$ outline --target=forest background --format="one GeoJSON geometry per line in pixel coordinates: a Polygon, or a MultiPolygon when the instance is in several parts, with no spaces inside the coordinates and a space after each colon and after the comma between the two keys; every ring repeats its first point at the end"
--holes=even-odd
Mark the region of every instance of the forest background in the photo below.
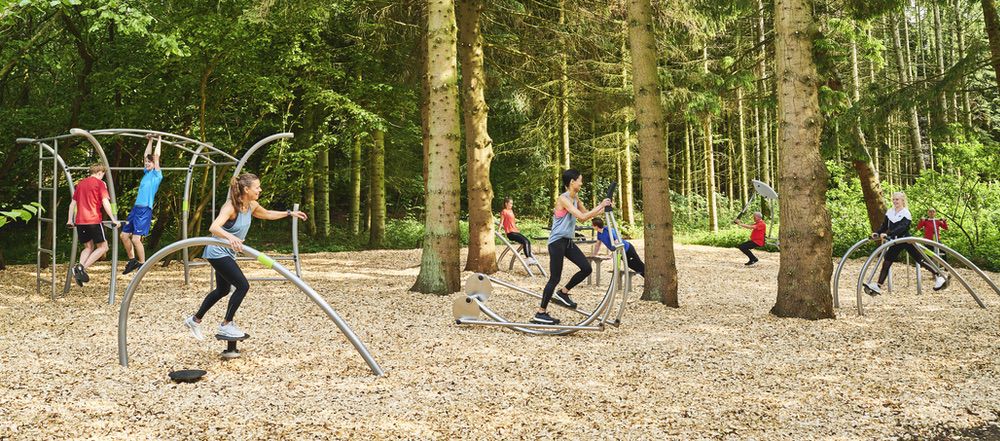
{"type": "MultiPolygon", "coordinates": [[[[36,227],[30,211],[10,212],[38,200],[38,150],[14,140],[65,134],[71,128],[149,128],[207,141],[237,157],[256,141],[275,132],[294,132],[294,140],[276,143],[255,154],[246,170],[261,174],[264,205],[286,209],[298,202],[309,215],[302,252],[422,246],[425,192],[422,118],[428,117],[424,90],[423,1],[223,1],[207,2],[95,0],[24,0],[0,2],[0,209],[17,218],[0,226],[0,262],[25,263],[34,261],[36,227]]],[[[820,0],[812,2],[817,25],[812,40],[819,73],[823,155],[830,173],[827,198],[836,255],[871,231],[863,186],[881,186],[883,199],[893,190],[906,190],[915,218],[931,207],[951,223],[943,241],[986,268],[1000,269],[1000,112],[996,111],[1000,86],[1000,30],[994,1],[820,0]]],[[[481,21],[492,158],[493,213],[511,196],[526,236],[545,236],[560,170],[571,166],[585,173],[585,202],[592,207],[608,182],[620,181],[617,202],[627,237],[641,237],[643,212],[625,8],[616,1],[566,0],[484,1],[481,21]]],[[[680,0],[653,3],[675,231],[683,242],[730,246],[746,239],[746,231],[730,226],[758,179],[778,187],[773,4],[758,0],[680,0]]],[[[167,172],[159,193],[148,250],[178,239],[184,174],[167,172]]],[[[196,174],[189,236],[207,235],[211,192],[224,196],[228,172],[221,170],[215,183],[207,173],[196,174]]],[[[142,140],[117,138],[104,144],[112,166],[141,166],[142,140]]],[[[274,221],[255,231],[255,248],[287,249],[288,224],[274,221]]],[[[125,217],[142,175],[137,172],[115,172],[121,218],[125,217]]],[[[96,161],[87,143],[61,144],[60,153],[70,164],[83,165],[96,161]]],[[[175,149],[165,149],[164,166],[186,166],[190,158],[175,149]]],[[[461,151],[462,213],[466,213],[466,152],[461,151]]],[[[58,215],[63,224],[69,189],[62,185],[58,215]]],[[[467,244],[467,222],[462,222],[462,245],[467,244]]],[[[69,231],[59,228],[60,240],[68,241],[69,231]]],[[[761,206],[770,218],[777,207],[761,206]]]]}

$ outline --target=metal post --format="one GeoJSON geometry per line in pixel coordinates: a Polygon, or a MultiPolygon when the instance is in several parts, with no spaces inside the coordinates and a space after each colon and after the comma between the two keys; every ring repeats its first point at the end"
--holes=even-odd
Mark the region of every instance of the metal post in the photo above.
{"type": "MultiPolygon", "coordinates": [[[[42,253],[41,249],[42,217],[39,212],[39,216],[36,216],[37,231],[36,250],[36,294],[40,293],[40,285],[41,283],[40,274],[41,257],[42,253]]],[[[40,209],[42,202],[41,190],[43,183],[42,171],[43,151],[41,145],[38,145],[38,153],[37,176],[38,183],[37,198],[40,209]]],[[[53,275],[53,280],[55,268],[51,268],[53,275]]],[[[52,297],[54,298],[54,282],[52,297]]]]}
{"type": "MultiPolygon", "coordinates": [[[[292,215],[292,237],[293,255],[295,272],[296,276],[301,277],[301,266],[299,253],[298,232],[298,218],[292,215]]],[[[299,211],[299,204],[296,202],[293,206],[293,211],[299,211]]]]}

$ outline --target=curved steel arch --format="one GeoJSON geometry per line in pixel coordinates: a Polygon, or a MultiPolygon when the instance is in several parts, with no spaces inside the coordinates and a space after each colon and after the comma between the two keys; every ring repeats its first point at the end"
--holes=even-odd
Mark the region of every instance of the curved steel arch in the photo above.
{"type": "Polygon", "coordinates": [[[845,252],[837,266],[833,276],[833,288],[832,286],[834,305],[835,308],[840,308],[839,293],[839,281],[841,272],[847,261],[853,253],[855,251],[863,245],[872,240],[869,236],[853,244],[846,252],[845,252]]]}
{"type": "MultiPolygon", "coordinates": [[[[864,315],[862,300],[862,285],[864,277],[873,259],[884,254],[887,249],[892,246],[898,244],[912,243],[920,246],[925,245],[934,246],[952,256],[960,262],[974,271],[1000,296],[1000,288],[977,266],[960,253],[943,244],[919,237],[904,237],[885,242],[873,251],[866,260],[861,269],[861,274],[858,279],[856,287],[856,295],[857,307],[859,315],[864,315]]],[[[985,308],[985,306],[968,283],[965,280],[952,266],[936,255],[934,257],[935,262],[943,264],[950,273],[958,277],[959,280],[980,306],[985,308]]]]}
{"type": "MultiPolygon", "coordinates": [[[[194,144],[209,150],[213,154],[220,154],[233,161],[238,161],[238,159],[232,155],[221,150],[209,143],[204,142],[173,133],[142,129],[118,128],[113,129],[102,129],[90,131],[92,135],[116,135],[139,134],[145,134],[149,133],[161,136],[167,136],[172,137],[187,143],[194,144]]],[[[164,142],[183,148],[177,143],[165,140],[164,142]]],[[[195,153],[190,151],[188,153],[195,153]]]]}
{"type": "MultiPolygon", "coordinates": [[[[111,202],[110,204],[115,217],[118,217],[116,192],[110,165],[103,148],[100,143],[89,131],[77,128],[72,128],[69,132],[73,135],[87,139],[98,153],[107,171],[105,174],[111,202]]],[[[109,297],[108,303],[113,305],[115,301],[116,285],[117,281],[118,245],[119,226],[112,226],[113,238],[110,251],[111,255],[111,267],[109,297]]],[[[76,243],[74,243],[74,248],[76,247],[76,243]]]]}
{"type": "Polygon", "coordinates": [[[295,134],[288,132],[284,132],[271,135],[260,140],[248,149],[240,159],[234,170],[232,177],[238,177],[249,158],[260,148],[272,142],[282,139],[293,138],[295,134]]]}
{"type": "MultiPolygon", "coordinates": [[[[175,242],[159,250],[142,265],[129,284],[122,299],[119,315],[118,328],[118,343],[119,361],[122,366],[128,367],[127,330],[127,324],[130,306],[135,292],[143,278],[156,263],[166,256],[179,250],[194,246],[213,245],[228,247],[228,242],[213,237],[198,237],[175,242]]],[[[383,376],[384,372],[372,356],[364,344],[351,328],[327,302],[307,284],[280,264],[263,253],[245,245],[241,248],[244,253],[254,257],[266,267],[274,270],[294,284],[322,309],[352,344],[362,357],[376,376],[383,376]]]]}

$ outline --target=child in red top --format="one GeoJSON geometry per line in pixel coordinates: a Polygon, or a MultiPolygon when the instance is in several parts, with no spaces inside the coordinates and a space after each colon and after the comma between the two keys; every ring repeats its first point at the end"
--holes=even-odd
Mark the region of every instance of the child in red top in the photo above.
{"type": "Polygon", "coordinates": [[[73,269],[73,275],[78,285],[82,287],[89,279],[86,269],[102,257],[108,251],[108,247],[101,223],[102,219],[101,207],[107,212],[113,224],[117,227],[118,223],[116,216],[112,209],[106,184],[103,180],[106,172],[104,165],[95,164],[90,167],[90,175],[77,183],[70,204],[67,225],[76,228],[79,241],[85,245],[77,264],[73,269]]]}
{"type": "Polygon", "coordinates": [[[733,222],[744,228],[752,230],[749,240],[737,246],[750,259],[744,266],[753,266],[759,261],[751,251],[753,249],[764,246],[766,233],[766,225],[763,220],[760,211],[753,214],[754,224],[742,224],[738,219],[733,222]]]}
{"type": "Polygon", "coordinates": [[[528,265],[534,265],[538,263],[532,254],[530,241],[520,233],[516,226],[516,219],[512,209],[513,204],[511,198],[507,197],[504,201],[504,208],[500,211],[501,223],[501,227],[504,231],[507,238],[523,245],[528,265]]]}
{"type": "Polygon", "coordinates": [[[937,220],[936,216],[936,211],[930,208],[927,212],[927,218],[920,219],[917,225],[917,230],[923,231],[924,238],[929,240],[940,241],[940,231],[949,229],[946,220],[942,218],[937,220]]]}

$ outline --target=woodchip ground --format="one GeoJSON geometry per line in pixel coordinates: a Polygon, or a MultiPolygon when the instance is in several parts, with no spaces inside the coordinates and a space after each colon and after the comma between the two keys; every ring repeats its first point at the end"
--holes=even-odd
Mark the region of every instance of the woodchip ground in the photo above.
{"type": "MultiPolygon", "coordinates": [[[[0,275],[0,439],[671,439],[884,439],[925,437],[944,427],[958,429],[995,424],[1000,408],[1000,298],[970,276],[990,309],[980,309],[957,282],[945,291],[916,295],[911,272],[896,271],[895,292],[867,301],[867,316],[856,315],[853,286],[861,261],[851,262],[840,287],[844,305],[836,320],[811,321],[774,318],[768,312],[775,298],[779,255],[763,253],[760,266],[746,269],[738,250],[679,245],[680,309],[632,299],[621,327],[557,338],[527,336],[498,328],[460,327],[452,323],[451,298],[408,292],[418,272],[419,250],[310,254],[303,257],[304,277],[352,326],[387,372],[384,378],[373,377],[364,362],[320,310],[290,283],[255,282],[235,320],[254,337],[241,345],[242,359],[220,361],[221,341],[192,339],[181,320],[196,309],[208,288],[206,268],[199,268],[193,285],[183,286],[179,264],[151,271],[136,294],[129,324],[130,368],[118,366],[116,342],[118,307],[106,305],[107,263],[93,268],[91,283],[54,302],[34,291],[34,266],[14,266],[0,275]],[[194,384],[175,384],[167,378],[168,371],[187,368],[207,369],[206,377],[194,384]]],[[[497,287],[489,304],[510,317],[527,321],[537,303],[533,298],[497,287]]],[[[544,281],[516,271],[498,276],[540,291],[544,281]]],[[[573,292],[583,305],[595,303],[604,289],[584,284],[573,292]]],[[[206,323],[218,323],[226,307],[220,303],[206,316],[206,323]]],[[[251,262],[243,264],[248,273],[266,275],[270,272],[251,262]]],[[[554,308],[553,315],[569,320],[569,315],[554,308]]]]}

